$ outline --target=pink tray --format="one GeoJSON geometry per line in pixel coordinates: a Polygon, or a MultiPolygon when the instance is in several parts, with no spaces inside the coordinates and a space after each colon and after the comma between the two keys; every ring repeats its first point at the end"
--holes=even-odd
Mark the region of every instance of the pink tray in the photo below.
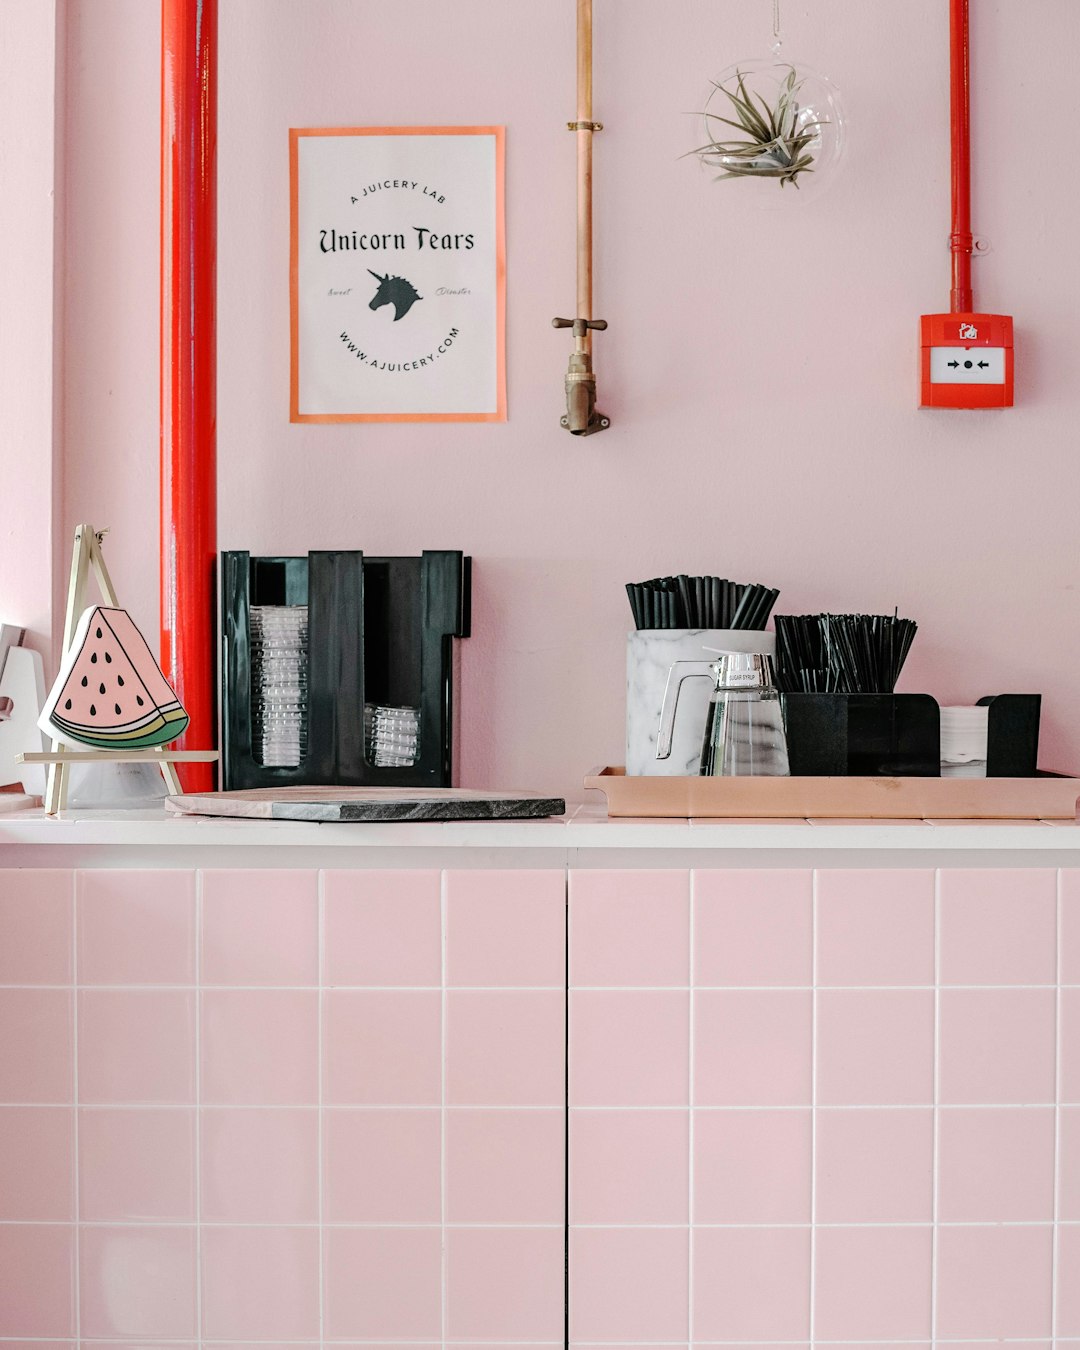
{"type": "Polygon", "coordinates": [[[786,818],[997,819],[1077,819],[1080,778],[1047,774],[1031,778],[962,779],[910,777],[691,777],[627,776],[623,767],[606,767],[585,776],[585,786],[605,793],[610,817],[786,818]]]}

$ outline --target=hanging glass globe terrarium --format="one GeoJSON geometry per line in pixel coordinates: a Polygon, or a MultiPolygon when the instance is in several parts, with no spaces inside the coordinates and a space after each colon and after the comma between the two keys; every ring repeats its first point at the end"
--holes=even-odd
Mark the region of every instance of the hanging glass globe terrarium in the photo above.
{"type": "Polygon", "coordinates": [[[844,118],[839,92],[830,80],[803,65],[780,59],[778,6],[774,5],[774,41],[770,58],[737,62],[712,80],[702,112],[704,136],[693,153],[717,181],[744,180],[760,200],[815,197],[832,182],[844,145],[844,118]]]}

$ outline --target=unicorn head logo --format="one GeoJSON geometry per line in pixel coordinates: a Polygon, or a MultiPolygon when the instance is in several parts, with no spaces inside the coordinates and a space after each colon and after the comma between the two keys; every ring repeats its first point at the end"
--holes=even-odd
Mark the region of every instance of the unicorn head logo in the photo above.
{"type": "Polygon", "coordinates": [[[422,299],[410,282],[403,277],[387,275],[381,276],[368,269],[370,273],[381,284],[369,305],[370,310],[376,310],[387,304],[393,304],[395,308],[394,323],[404,317],[415,302],[422,299]]]}

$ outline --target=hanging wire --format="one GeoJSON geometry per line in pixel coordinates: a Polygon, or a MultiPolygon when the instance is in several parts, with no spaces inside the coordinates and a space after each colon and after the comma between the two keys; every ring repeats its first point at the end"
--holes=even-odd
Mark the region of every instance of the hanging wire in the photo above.
{"type": "Polygon", "coordinates": [[[772,23],[773,41],[771,49],[774,55],[779,55],[781,45],[780,26],[781,28],[780,11],[780,0],[772,0],[772,23]]]}

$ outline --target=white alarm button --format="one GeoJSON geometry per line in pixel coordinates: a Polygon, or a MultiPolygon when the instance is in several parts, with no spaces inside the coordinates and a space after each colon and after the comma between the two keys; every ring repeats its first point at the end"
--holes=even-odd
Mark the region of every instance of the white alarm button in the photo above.
{"type": "Polygon", "coordinates": [[[930,374],[931,384],[1003,384],[1005,380],[1005,349],[1001,347],[976,347],[972,348],[935,346],[931,348],[930,374]]]}

